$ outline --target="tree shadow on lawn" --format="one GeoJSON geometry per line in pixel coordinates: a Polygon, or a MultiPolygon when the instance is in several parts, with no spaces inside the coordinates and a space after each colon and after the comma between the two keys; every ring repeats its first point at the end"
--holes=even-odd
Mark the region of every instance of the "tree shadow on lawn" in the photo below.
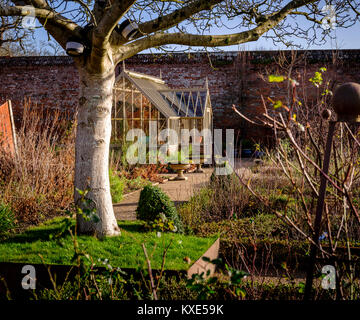
{"type": "MultiPolygon", "coordinates": [[[[50,221],[44,225],[26,230],[22,233],[13,235],[1,242],[4,243],[29,243],[39,241],[49,241],[53,239],[61,238],[65,236],[70,236],[70,233],[66,230],[63,229],[65,221],[53,221],[55,222],[50,221]]],[[[73,233],[75,229],[74,224],[71,229],[73,233]]]]}
{"type": "MultiPolygon", "coordinates": [[[[53,240],[55,241],[62,238],[70,236],[70,233],[64,229],[65,220],[56,220],[54,221],[48,221],[43,225],[25,230],[23,233],[13,235],[8,238],[3,240],[2,243],[29,243],[39,241],[49,241],[53,240]]],[[[120,229],[131,233],[147,233],[148,231],[144,226],[145,222],[137,220],[138,221],[119,221],[118,224],[120,229]]],[[[75,221],[71,229],[74,235],[75,229],[75,221]]],[[[99,242],[103,239],[99,238],[99,242]]]]}
{"type": "Polygon", "coordinates": [[[118,221],[118,224],[120,228],[120,230],[124,230],[129,232],[144,233],[148,231],[145,228],[145,222],[138,220],[136,222],[130,221],[118,221]]]}

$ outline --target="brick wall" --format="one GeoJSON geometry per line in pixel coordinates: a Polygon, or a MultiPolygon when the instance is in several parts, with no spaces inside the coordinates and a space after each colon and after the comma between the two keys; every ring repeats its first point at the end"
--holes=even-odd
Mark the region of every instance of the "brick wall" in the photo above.
{"type": "Polygon", "coordinates": [[[17,119],[25,97],[29,98],[33,104],[37,104],[40,106],[45,106],[52,109],[66,109],[71,110],[75,109],[78,103],[78,96],[79,80],[78,73],[74,66],[71,58],[67,57],[0,57],[0,103],[8,99],[12,100],[14,114],[14,118],[17,119]]]}
{"type": "MultiPolygon", "coordinates": [[[[187,54],[158,55],[140,54],[127,60],[125,67],[128,69],[156,76],[160,76],[160,69],[162,77],[170,87],[191,87],[204,86],[207,77],[214,111],[214,127],[219,128],[234,128],[239,130],[241,136],[246,137],[264,136],[264,132],[258,128],[244,123],[231,109],[232,104],[240,105],[243,112],[249,115],[262,112],[261,93],[264,97],[285,98],[286,94],[286,83],[278,85],[269,85],[261,76],[272,73],[285,74],[287,68],[281,68],[276,62],[279,57],[284,56],[282,60],[285,65],[291,61],[292,52],[260,51],[254,52],[232,52],[216,53],[208,55],[199,53],[187,54]]],[[[15,112],[20,108],[23,97],[30,97],[32,102],[45,105],[50,108],[73,109],[77,107],[77,99],[79,83],[78,74],[70,57],[24,57],[8,58],[0,58],[0,101],[12,99],[15,112]]],[[[319,51],[297,51],[297,56],[292,67],[293,74],[308,90],[309,99],[316,93],[308,80],[320,67],[327,66],[326,80],[332,80],[332,85],[349,81],[360,82],[360,50],[341,50],[335,53],[329,50],[319,51]]],[[[122,69],[122,63],[118,68],[118,72],[122,69]]]]}

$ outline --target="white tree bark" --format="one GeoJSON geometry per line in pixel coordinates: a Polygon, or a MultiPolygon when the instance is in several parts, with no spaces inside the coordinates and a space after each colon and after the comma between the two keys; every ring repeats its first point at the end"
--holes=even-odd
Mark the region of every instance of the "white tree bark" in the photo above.
{"type": "MultiPolygon", "coordinates": [[[[112,236],[120,233],[114,213],[110,191],[109,176],[109,148],[111,133],[111,115],[113,87],[115,79],[114,67],[111,71],[103,74],[90,74],[84,69],[80,69],[80,95],[77,122],[76,147],[75,182],[75,188],[82,190],[90,190],[86,197],[91,199],[96,207],[96,213],[100,220],[99,222],[87,221],[82,217],[78,215],[77,220],[79,233],[86,234],[96,234],[100,236],[112,236]]],[[[75,202],[81,197],[75,189],[75,202]]]]}

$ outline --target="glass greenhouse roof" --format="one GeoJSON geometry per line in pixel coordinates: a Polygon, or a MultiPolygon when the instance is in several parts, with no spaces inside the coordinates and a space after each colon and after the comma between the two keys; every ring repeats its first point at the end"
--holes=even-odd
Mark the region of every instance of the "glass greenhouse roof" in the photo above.
{"type": "Polygon", "coordinates": [[[161,91],[161,93],[164,98],[168,103],[170,107],[175,111],[178,116],[183,117],[203,117],[205,110],[206,106],[207,90],[182,89],[184,90],[168,91],[161,91]]]}
{"type": "Polygon", "coordinates": [[[122,84],[119,80],[123,77],[127,79],[150,100],[159,111],[167,118],[183,117],[187,118],[197,118],[204,117],[207,103],[210,105],[210,99],[206,99],[209,93],[207,88],[186,88],[172,89],[165,85],[165,83],[162,79],[131,71],[125,70],[118,76],[115,87],[121,90],[122,84]]]}

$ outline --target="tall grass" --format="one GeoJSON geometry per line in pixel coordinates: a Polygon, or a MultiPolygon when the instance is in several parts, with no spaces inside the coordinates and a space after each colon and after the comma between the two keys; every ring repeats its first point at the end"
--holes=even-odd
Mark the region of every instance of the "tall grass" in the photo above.
{"type": "MultiPolygon", "coordinates": [[[[265,206],[260,202],[239,182],[238,178],[234,173],[227,176],[218,176],[213,173],[210,179],[210,183],[191,198],[189,202],[182,206],[180,210],[182,217],[188,226],[198,228],[202,223],[215,222],[220,222],[228,220],[234,220],[253,217],[264,214],[270,214],[271,210],[265,206]]],[[[244,176],[251,181],[252,188],[265,196],[269,197],[271,207],[281,210],[289,203],[289,199],[280,192],[283,190],[290,190],[291,186],[284,175],[279,173],[277,169],[267,164],[263,166],[254,166],[250,168],[245,168],[237,169],[242,176],[244,176]]]]}
{"type": "Polygon", "coordinates": [[[37,107],[29,101],[24,101],[21,123],[17,131],[17,153],[15,157],[3,151],[0,154],[0,201],[10,206],[15,214],[15,218],[20,226],[37,223],[45,218],[55,215],[68,208],[72,200],[73,188],[74,156],[74,138],[75,134],[72,125],[65,113],[58,110],[51,110],[37,107]]]}

